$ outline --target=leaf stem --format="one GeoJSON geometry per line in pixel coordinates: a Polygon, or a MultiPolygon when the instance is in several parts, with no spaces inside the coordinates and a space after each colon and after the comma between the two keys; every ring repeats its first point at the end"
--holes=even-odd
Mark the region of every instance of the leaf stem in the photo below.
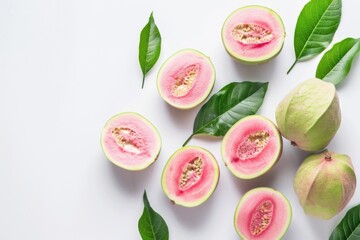
{"type": "Polygon", "coordinates": [[[143,74],[142,85],[142,90],[144,86],[145,77],[145,74],[143,74]]]}
{"type": "Polygon", "coordinates": [[[191,134],[187,139],[182,146],[183,147],[190,141],[194,134],[191,134]]]}
{"type": "Polygon", "coordinates": [[[288,75],[290,72],[296,64],[298,61],[298,59],[295,60],[295,61],[287,72],[288,75]]]}

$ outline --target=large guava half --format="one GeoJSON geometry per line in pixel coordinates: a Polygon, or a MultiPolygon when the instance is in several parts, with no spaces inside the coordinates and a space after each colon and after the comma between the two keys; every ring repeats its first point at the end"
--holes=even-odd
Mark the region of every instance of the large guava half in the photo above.
{"type": "Polygon", "coordinates": [[[106,123],[101,133],[101,146],[107,158],[116,165],[127,170],[141,170],[146,168],[152,164],[158,157],[161,147],[161,139],[157,130],[151,122],[139,114],[130,112],[124,112],[110,118],[106,123]]]}
{"type": "Polygon", "coordinates": [[[251,179],[259,176],[265,173],[280,159],[282,152],[282,139],[279,131],[272,121],[260,115],[252,115],[243,118],[233,125],[226,134],[222,142],[222,156],[226,166],[233,174],[239,178],[246,179],[251,179]]]}
{"type": "Polygon", "coordinates": [[[285,234],[290,224],[292,216],[292,211],[290,203],[282,193],[271,188],[261,187],[260,188],[256,188],[249,191],[243,196],[237,206],[234,216],[234,225],[237,233],[242,239],[261,240],[274,240],[281,239],[285,234]]]}
{"type": "Polygon", "coordinates": [[[219,180],[219,166],[214,156],[210,152],[203,148],[194,146],[187,146],[179,149],[169,158],[163,171],[161,180],[162,188],[164,192],[174,205],[175,204],[187,207],[194,207],[199,205],[206,201],[209,198],[216,188],[219,180]]]}
{"type": "Polygon", "coordinates": [[[231,13],[224,22],[222,29],[222,41],[227,52],[233,57],[241,62],[250,64],[263,63],[273,58],[279,54],[283,46],[286,33],[284,25],[279,15],[273,10],[263,6],[253,5],[240,8],[231,13]]]}
{"type": "Polygon", "coordinates": [[[189,109],[195,107],[205,100],[210,93],[215,83],[215,70],[212,63],[209,58],[200,52],[192,49],[183,49],[174,54],[165,61],[158,72],[157,81],[157,86],[159,94],[167,103],[176,108],[183,109],[189,109]]]}

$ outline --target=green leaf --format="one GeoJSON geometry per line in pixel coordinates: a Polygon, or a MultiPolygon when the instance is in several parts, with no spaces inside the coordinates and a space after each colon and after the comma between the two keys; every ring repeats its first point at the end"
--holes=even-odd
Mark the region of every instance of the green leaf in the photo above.
{"type": "Polygon", "coordinates": [[[292,66],[290,68],[287,73],[289,73],[298,61],[310,59],[322,52],[331,42],[340,22],[342,4],[341,0],[311,0],[303,8],[298,18],[295,30],[294,44],[296,59],[292,66]]]}
{"type": "Polygon", "coordinates": [[[353,60],[358,54],[360,51],[360,38],[356,39],[350,38],[346,38],[340,42],[336,43],[329,51],[324,54],[318,65],[316,72],[316,77],[325,81],[330,82],[336,85],[342,82],[346,77],[350,71],[353,60]]]}
{"type": "Polygon", "coordinates": [[[341,221],[333,231],[329,239],[330,240],[359,240],[360,238],[360,204],[349,210],[341,221]]]}
{"type": "Polygon", "coordinates": [[[156,25],[153,16],[152,12],[150,16],[148,22],[142,30],[140,35],[139,52],[139,61],[143,75],[142,84],[142,89],[144,85],[145,76],[148,72],[154,65],[157,61],[159,57],[161,48],[161,36],[157,26],[156,25]]]}
{"type": "Polygon", "coordinates": [[[269,83],[253,82],[232,82],[224,87],[210,98],[202,107],[198,113],[195,120],[192,134],[185,142],[183,146],[187,144],[190,139],[195,135],[200,134],[205,134],[215,136],[224,136],[231,126],[243,117],[255,114],[262,104],[269,83]]]}
{"type": "Polygon", "coordinates": [[[145,190],[143,196],[144,208],[143,213],[138,222],[138,228],[141,236],[143,240],[168,240],[169,238],[169,231],[166,223],[162,217],[156,212],[152,209],[147,198],[146,192],[145,190]]]}

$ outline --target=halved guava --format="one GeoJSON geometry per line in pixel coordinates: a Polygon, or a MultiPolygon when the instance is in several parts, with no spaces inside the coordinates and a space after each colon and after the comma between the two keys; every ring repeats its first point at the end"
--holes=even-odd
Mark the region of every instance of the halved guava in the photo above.
{"type": "Polygon", "coordinates": [[[286,232],[290,224],[292,216],[292,209],[290,204],[286,197],[282,193],[271,188],[262,187],[256,188],[249,191],[243,196],[237,206],[234,216],[234,225],[237,233],[242,239],[261,240],[272,240],[281,239],[286,232]]]}
{"type": "Polygon", "coordinates": [[[174,54],[165,61],[158,72],[157,81],[157,86],[159,94],[167,103],[176,108],[183,109],[189,109],[195,107],[205,100],[210,93],[215,83],[215,70],[210,58],[198,51],[191,49],[183,49],[174,54]]]}
{"type": "Polygon", "coordinates": [[[130,112],[124,112],[110,118],[106,123],[101,133],[101,146],[107,158],[116,165],[127,170],[143,170],[152,164],[157,158],[160,152],[161,146],[161,139],[157,130],[151,122],[139,114],[130,112]]]}
{"type": "Polygon", "coordinates": [[[263,63],[273,58],[279,54],[283,46],[286,33],[284,25],[279,15],[273,10],[263,6],[253,5],[240,8],[230,14],[225,21],[222,28],[222,41],[227,52],[233,57],[241,62],[250,64],[263,63]]]}
{"type": "Polygon", "coordinates": [[[282,139],[279,131],[272,121],[260,115],[252,115],[243,118],[233,125],[226,134],[222,142],[222,156],[226,166],[233,174],[239,178],[246,179],[251,179],[260,176],[266,172],[280,159],[282,152],[282,139]]]}
{"type": "Polygon", "coordinates": [[[162,188],[164,192],[174,205],[175,204],[187,207],[194,207],[199,205],[206,201],[209,198],[216,188],[219,180],[219,166],[214,156],[210,152],[203,148],[194,146],[186,146],[177,150],[168,160],[163,171],[161,180],[162,188]]]}

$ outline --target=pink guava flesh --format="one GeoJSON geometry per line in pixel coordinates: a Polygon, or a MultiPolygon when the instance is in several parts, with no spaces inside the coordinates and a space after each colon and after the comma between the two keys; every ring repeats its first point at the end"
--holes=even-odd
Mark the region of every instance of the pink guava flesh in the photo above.
{"type": "Polygon", "coordinates": [[[176,53],[165,62],[159,71],[157,83],[159,92],[163,99],[171,105],[180,108],[190,108],[195,106],[202,102],[209,94],[213,87],[215,79],[215,72],[213,66],[208,57],[207,57],[201,53],[194,50],[185,49],[176,53]]]}
{"type": "Polygon", "coordinates": [[[161,146],[161,142],[159,134],[152,124],[140,115],[133,113],[124,113],[115,116],[108,120],[108,121],[103,129],[101,137],[101,143],[106,156],[115,164],[129,170],[139,170],[145,168],[155,161],[160,150],[161,146]]]}
{"type": "Polygon", "coordinates": [[[250,239],[254,240],[259,239],[280,239],[285,233],[291,221],[291,208],[290,204],[283,194],[270,188],[255,188],[244,195],[237,207],[234,218],[235,228],[239,235],[245,239],[250,239]]]}
{"type": "Polygon", "coordinates": [[[248,6],[237,10],[230,15],[224,23],[222,37],[223,35],[223,40],[226,50],[234,57],[240,60],[251,62],[261,62],[276,55],[281,49],[284,42],[285,32],[283,24],[279,16],[270,9],[259,6],[248,6]]]}
{"type": "Polygon", "coordinates": [[[235,175],[241,178],[251,178],[256,177],[264,173],[276,163],[280,157],[282,152],[282,140],[279,132],[275,125],[269,120],[263,117],[256,115],[253,116],[245,117],[234,125],[228,132],[224,138],[222,146],[222,154],[226,165],[230,170],[235,175]]]}
{"type": "Polygon", "coordinates": [[[217,185],[219,177],[219,168],[217,162],[211,153],[204,149],[198,147],[188,146],[180,149],[173,154],[168,161],[164,169],[162,177],[162,186],[165,193],[173,203],[190,207],[198,205],[205,201],[212,193],[215,189],[217,185]]]}

